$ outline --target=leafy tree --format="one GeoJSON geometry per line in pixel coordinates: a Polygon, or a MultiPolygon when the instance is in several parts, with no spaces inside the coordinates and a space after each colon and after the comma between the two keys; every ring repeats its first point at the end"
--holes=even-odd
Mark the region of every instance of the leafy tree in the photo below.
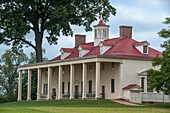
{"type": "Polygon", "coordinates": [[[46,31],[48,35],[47,35],[46,39],[48,40],[49,44],[57,44],[57,43],[58,38],[56,37],[61,35],[61,33],[66,36],[73,35],[73,32],[71,28],[72,25],[84,26],[86,31],[89,31],[93,29],[90,27],[91,23],[98,19],[96,15],[102,10],[102,7],[104,10],[103,15],[103,19],[107,22],[110,15],[110,14],[115,15],[115,9],[112,5],[111,7],[109,0],[104,0],[101,8],[100,1],[101,0],[44,0],[1,0],[0,3],[0,13],[1,11],[0,18],[0,44],[2,43],[7,45],[11,45],[12,43],[13,49],[13,50],[17,50],[16,51],[20,49],[25,45],[32,47],[35,50],[36,54],[36,62],[41,62],[42,60],[42,44],[44,36],[44,32],[46,31]],[[28,37],[24,37],[31,32],[35,33],[34,34],[34,39],[35,43],[29,41],[28,37]]]}
{"type": "MultiPolygon", "coordinates": [[[[156,91],[163,91],[168,94],[170,94],[170,29],[163,29],[158,33],[159,35],[159,36],[165,39],[166,39],[164,43],[160,46],[162,47],[166,50],[163,51],[163,57],[161,58],[160,59],[157,55],[157,57],[153,59],[153,66],[160,66],[160,70],[153,70],[153,69],[148,71],[149,75],[150,75],[149,80],[151,82],[151,86],[149,86],[153,89],[156,89],[156,91]]],[[[165,22],[162,23],[169,25],[170,25],[170,17],[166,17],[168,18],[165,18],[165,22]]]]}
{"type": "Polygon", "coordinates": [[[0,66],[1,73],[0,76],[0,83],[1,89],[3,89],[1,93],[4,95],[6,95],[6,99],[7,97],[8,101],[11,101],[16,100],[17,90],[17,83],[18,73],[17,69],[18,71],[18,66],[25,62],[26,60],[27,62],[27,58],[26,55],[22,52],[14,53],[10,50],[6,50],[6,51],[2,56],[0,60],[1,61],[0,66]]]}

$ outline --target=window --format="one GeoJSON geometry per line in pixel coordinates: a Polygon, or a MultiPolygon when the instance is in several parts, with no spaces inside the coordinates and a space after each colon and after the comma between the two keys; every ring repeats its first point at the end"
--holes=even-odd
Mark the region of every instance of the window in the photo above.
{"type": "Polygon", "coordinates": [[[111,79],[111,92],[114,93],[115,91],[115,83],[114,79],[111,79]]]}
{"type": "Polygon", "coordinates": [[[92,93],[92,80],[89,80],[89,93],[92,93]]]}
{"type": "Polygon", "coordinates": [[[113,61],[112,64],[111,68],[114,69],[115,66],[113,61]]]}
{"type": "Polygon", "coordinates": [[[92,72],[92,65],[89,66],[89,71],[92,72]]]}
{"type": "Polygon", "coordinates": [[[141,78],[141,87],[144,91],[144,78],[141,78]]]}
{"type": "Polygon", "coordinates": [[[103,62],[102,65],[102,70],[105,70],[105,66],[103,62]]]}
{"type": "Polygon", "coordinates": [[[148,47],[147,46],[143,46],[143,53],[148,53],[148,47]]]}
{"type": "Polygon", "coordinates": [[[70,82],[68,82],[68,94],[70,94],[70,82]]]}
{"type": "Polygon", "coordinates": [[[81,95],[83,92],[83,81],[81,81],[81,95]]]}
{"type": "Polygon", "coordinates": [[[62,94],[64,94],[64,82],[62,82],[62,94]]]}
{"type": "Polygon", "coordinates": [[[97,37],[97,30],[95,30],[95,37],[97,37]]]}
{"type": "Polygon", "coordinates": [[[105,29],[103,29],[103,37],[106,38],[107,36],[107,30],[105,29]]]}
{"type": "Polygon", "coordinates": [[[45,83],[43,87],[43,94],[46,95],[47,95],[48,89],[48,84],[45,83]]]}

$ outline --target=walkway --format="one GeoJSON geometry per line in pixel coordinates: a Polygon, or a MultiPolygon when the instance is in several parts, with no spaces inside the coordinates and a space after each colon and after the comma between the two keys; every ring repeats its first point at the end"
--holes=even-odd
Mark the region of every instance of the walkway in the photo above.
{"type": "Polygon", "coordinates": [[[128,102],[123,100],[113,99],[111,99],[111,101],[122,104],[132,106],[142,106],[134,103],[132,103],[128,102]]]}

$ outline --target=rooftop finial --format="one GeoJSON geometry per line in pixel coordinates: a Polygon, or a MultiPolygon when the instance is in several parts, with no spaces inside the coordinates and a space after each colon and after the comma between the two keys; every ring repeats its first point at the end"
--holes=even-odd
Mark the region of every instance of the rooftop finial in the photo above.
{"type": "Polygon", "coordinates": [[[100,6],[102,9],[100,12],[100,16],[99,17],[100,21],[103,21],[102,15],[103,13],[103,0],[101,0],[100,6]]]}

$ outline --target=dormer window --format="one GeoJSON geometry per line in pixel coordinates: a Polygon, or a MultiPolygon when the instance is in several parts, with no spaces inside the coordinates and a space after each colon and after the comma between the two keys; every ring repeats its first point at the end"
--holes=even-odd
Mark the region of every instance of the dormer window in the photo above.
{"type": "Polygon", "coordinates": [[[148,47],[150,44],[146,41],[142,41],[144,42],[136,42],[133,44],[137,50],[141,52],[143,54],[148,54],[148,47]]]}
{"type": "Polygon", "coordinates": [[[143,53],[146,54],[148,53],[148,46],[144,45],[143,48],[143,53]]]}

